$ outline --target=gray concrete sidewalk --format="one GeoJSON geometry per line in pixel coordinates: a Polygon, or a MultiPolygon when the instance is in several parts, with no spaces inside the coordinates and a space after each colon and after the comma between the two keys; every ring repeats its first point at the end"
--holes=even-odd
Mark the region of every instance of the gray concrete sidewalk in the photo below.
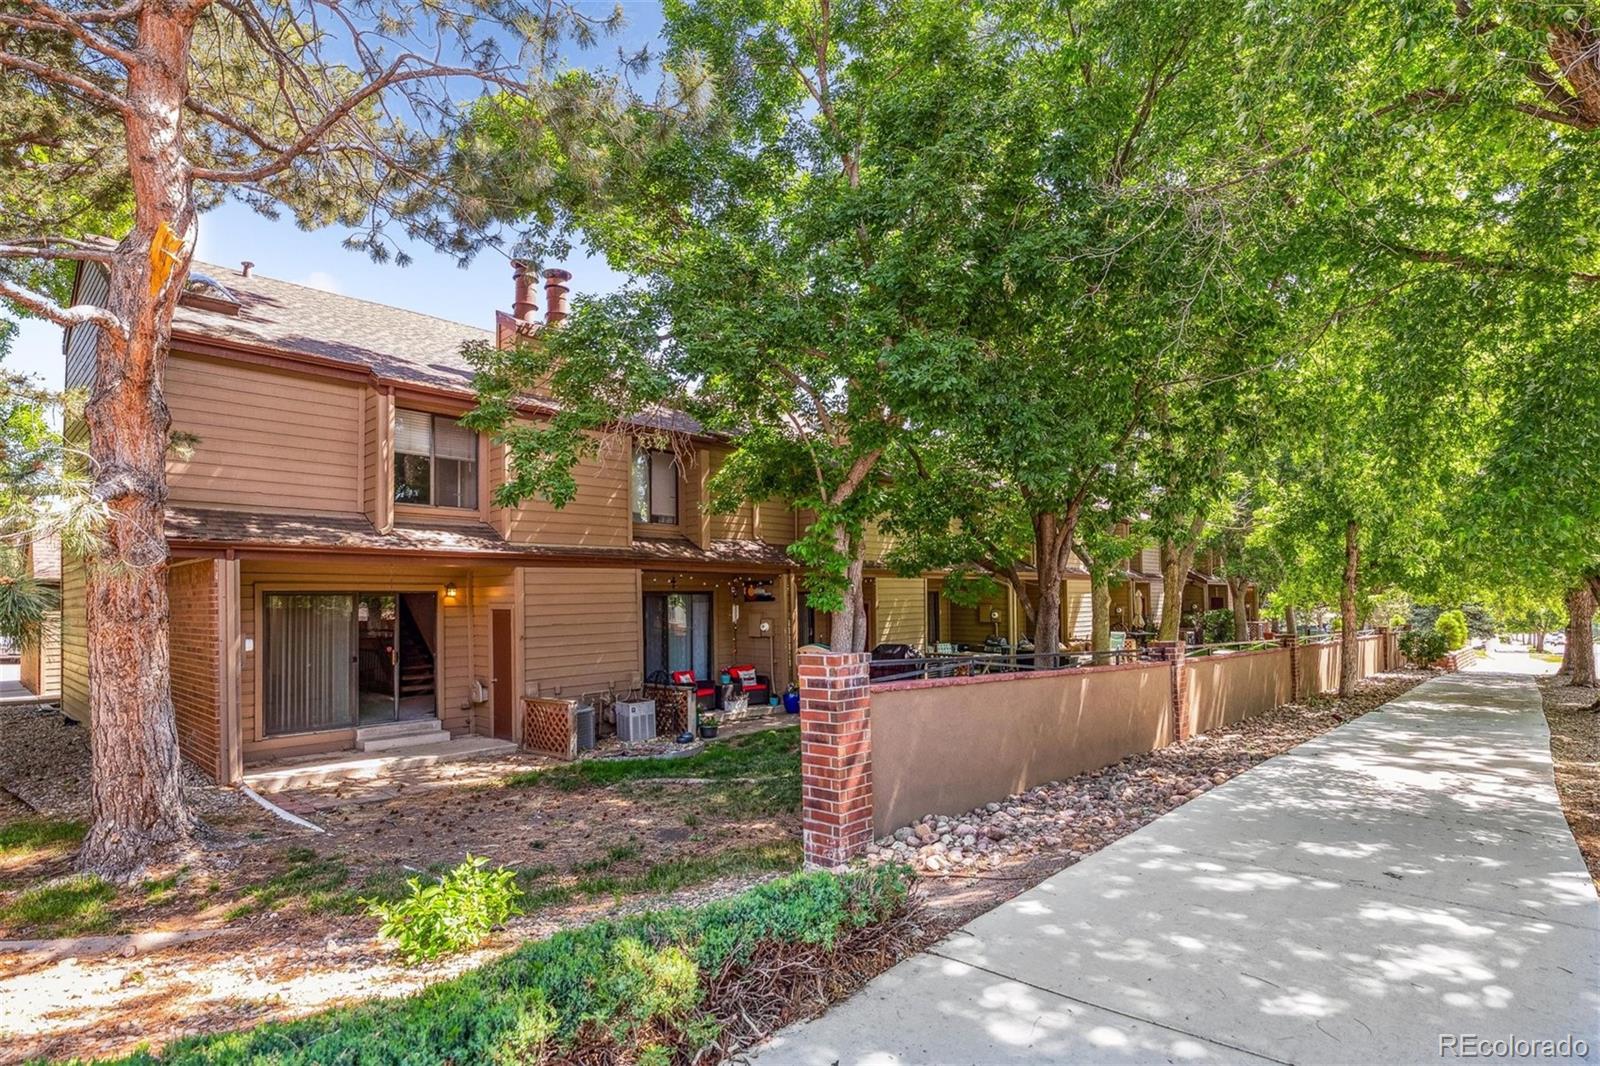
{"type": "Polygon", "coordinates": [[[1600,904],[1559,806],[1538,692],[1531,677],[1477,672],[1437,678],[1377,711],[1251,770],[982,916],[929,950],[895,967],[819,1019],[787,1029],[750,1059],[760,1064],[1285,1062],[1289,1063],[1396,1063],[1448,1061],[1455,1056],[1440,1040],[1580,1040],[1586,1049],[1554,1061],[1600,1061],[1600,904]]]}

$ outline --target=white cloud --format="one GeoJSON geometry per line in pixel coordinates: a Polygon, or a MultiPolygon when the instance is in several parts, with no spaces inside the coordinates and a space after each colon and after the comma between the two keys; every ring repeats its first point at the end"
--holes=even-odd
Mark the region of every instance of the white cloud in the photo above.
{"type": "Polygon", "coordinates": [[[328,272],[318,270],[311,273],[300,279],[298,283],[305,286],[338,294],[343,292],[342,286],[337,278],[328,272]]]}

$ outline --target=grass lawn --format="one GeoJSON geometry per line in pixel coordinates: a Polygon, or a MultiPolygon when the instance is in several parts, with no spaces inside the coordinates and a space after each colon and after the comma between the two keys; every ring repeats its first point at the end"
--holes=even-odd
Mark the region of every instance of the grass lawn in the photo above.
{"type": "Polygon", "coordinates": [[[505,783],[514,788],[547,787],[569,792],[593,788],[613,787],[643,798],[661,794],[650,783],[670,780],[701,779],[700,796],[707,812],[732,817],[747,817],[798,811],[800,802],[799,748],[801,736],[797,725],[756,732],[712,743],[695,755],[676,758],[598,758],[512,775],[505,783]]]}

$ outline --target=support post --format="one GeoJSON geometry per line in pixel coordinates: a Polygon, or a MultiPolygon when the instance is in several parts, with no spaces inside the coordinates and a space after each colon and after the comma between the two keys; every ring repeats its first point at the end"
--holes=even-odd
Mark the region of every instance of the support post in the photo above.
{"type": "Polygon", "coordinates": [[[873,805],[868,654],[802,650],[798,656],[801,704],[802,835],[805,864],[809,868],[836,869],[865,853],[872,837],[873,805]]]}
{"type": "Polygon", "coordinates": [[[1298,702],[1301,694],[1301,672],[1300,645],[1298,635],[1291,633],[1280,637],[1283,646],[1288,649],[1290,660],[1290,703],[1298,702]]]}
{"type": "Polygon", "coordinates": [[[1187,713],[1186,699],[1187,679],[1185,642],[1181,639],[1173,641],[1155,641],[1150,645],[1155,656],[1168,662],[1170,670],[1170,684],[1169,688],[1173,719],[1174,742],[1180,742],[1189,739],[1192,734],[1192,724],[1187,713]]]}

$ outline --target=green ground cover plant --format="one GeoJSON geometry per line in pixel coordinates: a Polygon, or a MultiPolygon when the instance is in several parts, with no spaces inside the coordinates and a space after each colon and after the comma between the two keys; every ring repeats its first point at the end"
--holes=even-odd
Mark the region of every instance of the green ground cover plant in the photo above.
{"type": "Polygon", "coordinates": [[[893,960],[910,942],[911,873],[904,868],[887,866],[839,875],[817,872],[795,874],[693,910],[672,909],[594,923],[526,945],[495,962],[406,998],[377,1000],[247,1031],[183,1039],[158,1054],[140,1052],[121,1061],[132,1064],[273,1064],[440,1062],[605,1062],[688,1061],[701,1051],[726,1052],[751,1035],[750,1025],[771,1025],[817,994],[839,995],[893,960]]]}

